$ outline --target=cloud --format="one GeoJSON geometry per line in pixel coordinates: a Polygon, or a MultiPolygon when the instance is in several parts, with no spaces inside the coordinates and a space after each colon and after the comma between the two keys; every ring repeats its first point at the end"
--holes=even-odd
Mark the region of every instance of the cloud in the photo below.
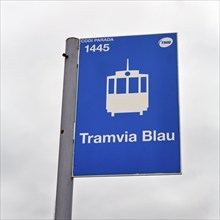
{"type": "Polygon", "coordinates": [[[71,2],[2,2],[2,39],[1,43],[2,103],[1,143],[2,149],[1,163],[2,219],[53,219],[55,204],[56,182],[63,79],[63,72],[64,62],[61,56],[65,48],[65,39],[71,36],[82,37],[131,35],[172,32],[178,32],[179,46],[179,70],[182,158],[183,176],[168,176],[100,178],[93,178],[75,179],[73,202],[73,216],[77,219],[120,219],[214,219],[219,218],[219,185],[219,138],[219,97],[218,93],[219,87],[219,2],[165,2],[71,2]]]}

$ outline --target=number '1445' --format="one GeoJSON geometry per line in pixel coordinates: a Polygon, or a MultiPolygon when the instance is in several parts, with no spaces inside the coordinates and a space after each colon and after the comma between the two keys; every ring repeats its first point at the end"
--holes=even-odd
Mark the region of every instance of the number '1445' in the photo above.
{"type": "Polygon", "coordinates": [[[110,50],[110,48],[109,44],[100,44],[96,46],[95,44],[91,45],[87,45],[85,46],[86,50],[87,53],[91,52],[95,52],[97,51],[102,52],[106,52],[110,50]]]}

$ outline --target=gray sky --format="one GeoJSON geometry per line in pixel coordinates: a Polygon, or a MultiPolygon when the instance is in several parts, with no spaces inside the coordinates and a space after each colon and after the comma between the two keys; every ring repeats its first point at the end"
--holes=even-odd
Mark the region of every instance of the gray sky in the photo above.
{"type": "Polygon", "coordinates": [[[73,219],[80,219],[219,219],[219,92],[219,1],[159,1],[155,2],[147,1],[122,1],[118,2],[82,1],[78,2],[72,1],[30,1],[1,1],[1,201],[1,219],[53,219],[54,214],[61,111],[64,60],[61,55],[64,51],[66,38],[71,37],[85,38],[89,37],[133,35],[178,32],[180,105],[182,162],[183,176],[165,176],[89,178],[75,179],[73,201],[73,219]]]}

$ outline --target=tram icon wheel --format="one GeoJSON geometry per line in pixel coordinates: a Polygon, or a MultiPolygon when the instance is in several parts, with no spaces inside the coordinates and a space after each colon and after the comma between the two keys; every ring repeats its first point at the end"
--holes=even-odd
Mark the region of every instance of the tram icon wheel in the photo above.
{"type": "Polygon", "coordinates": [[[111,117],[114,117],[116,113],[139,113],[141,117],[144,112],[148,110],[149,104],[149,79],[148,74],[140,74],[138,70],[129,70],[129,58],[127,60],[126,70],[116,71],[114,75],[107,77],[106,88],[106,108],[107,112],[111,113],[111,117]]]}

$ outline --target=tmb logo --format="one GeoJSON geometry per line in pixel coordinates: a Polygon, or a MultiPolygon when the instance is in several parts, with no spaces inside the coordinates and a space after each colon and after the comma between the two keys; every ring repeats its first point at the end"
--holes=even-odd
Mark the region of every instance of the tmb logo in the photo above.
{"type": "Polygon", "coordinates": [[[171,44],[172,46],[173,40],[174,39],[167,37],[163,38],[158,41],[159,46],[163,48],[169,47],[171,44]]]}

